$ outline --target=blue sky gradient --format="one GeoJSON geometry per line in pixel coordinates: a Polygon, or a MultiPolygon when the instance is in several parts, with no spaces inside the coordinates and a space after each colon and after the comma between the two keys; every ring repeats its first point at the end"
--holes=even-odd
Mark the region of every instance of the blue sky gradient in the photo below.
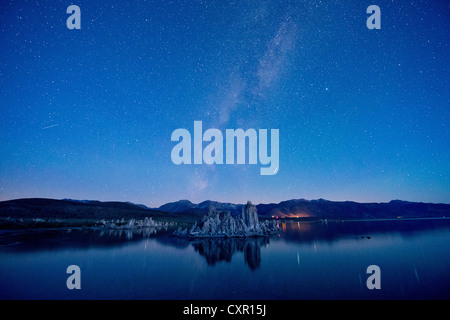
{"type": "Polygon", "coordinates": [[[154,207],[170,201],[186,199],[196,202],[207,200],[242,203],[248,200],[267,203],[296,198],[378,202],[399,199],[414,201],[450,203],[450,52],[449,45],[450,7],[448,1],[261,1],[137,1],[2,1],[0,7],[0,200],[29,197],[67,198],[130,201],[154,207]],[[204,129],[280,129],[280,169],[275,176],[260,176],[260,165],[173,165],[170,155],[175,144],[170,138],[174,129],[185,128],[192,132],[195,120],[202,121],[204,129]],[[381,7],[381,30],[368,30],[366,9],[371,3],[381,7]],[[81,30],[68,30],[66,9],[72,3],[81,8],[81,30]]]}

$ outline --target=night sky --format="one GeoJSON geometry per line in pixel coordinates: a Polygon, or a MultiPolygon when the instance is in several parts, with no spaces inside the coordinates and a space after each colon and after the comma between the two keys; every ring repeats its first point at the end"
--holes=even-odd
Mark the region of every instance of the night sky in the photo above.
{"type": "Polygon", "coordinates": [[[0,200],[36,197],[129,201],[155,207],[167,202],[188,199],[196,203],[206,200],[240,203],[250,200],[255,203],[267,203],[296,198],[385,202],[393,199],[450,203],[450,1],[316,1],[225,1],[221,0],[149,1],[2,1],[0,6],[0,200]],[[171,162],[172,131],[184,127],[193,134],[194,121],[203,121],[203,129],[280,129],[280,165],[277,175],[260,176],[261,165],[176,165],[171,162]],[[377,4],[381,10],[381,30],[369,30],[366,26],[367,6],[377,4]],[[81,30],[68,30],[66,8],[73,3],[81,8],[81,30]]]}

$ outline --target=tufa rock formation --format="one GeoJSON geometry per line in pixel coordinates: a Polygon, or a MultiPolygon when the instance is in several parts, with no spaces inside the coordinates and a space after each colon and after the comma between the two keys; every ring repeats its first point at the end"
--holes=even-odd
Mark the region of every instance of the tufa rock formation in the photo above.
{"type": "Polygon", "coordinates": [[[259,222],[256,206],[254,206],[249,200],[242,210],[241,217],[232,217],[229,211],[216,210],[213,206],[209,209],[208,214],[204,216],[200,222],[196,222],[189,231],[187,229],[183,230],[180,228],[174,232],[175,236],[196,238],[217,237],[248,237],[269,236],[277,234],[280,231],[276,221],[271,221],[259,222]]]}

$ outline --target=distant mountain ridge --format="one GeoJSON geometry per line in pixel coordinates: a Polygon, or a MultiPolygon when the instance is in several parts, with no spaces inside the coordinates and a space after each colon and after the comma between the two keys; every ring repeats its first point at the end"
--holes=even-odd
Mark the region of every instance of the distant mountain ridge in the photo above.
{"type": "Polygon", "coordinates": [[[350,201],[330,201],[322,199],[315,200],[295,199],[281,202],[277,204],[261,204],[257,206],[258,211],[262,216],[295,217],[303,217],[323,219],[362,219],[405,218],[418,218],[450,216],[450,204],[441,204],[414,202],[395,200],[385,203],[361,203],[350,201]]]}
{"type": "Polygon", "coordinates": [[[26,199],[20,199],[4,201],[0,202],[0,217],[23,218],[47,218],[70,219],[106,219],[129,218],[143,218],[153,216],[167,216],[167,213],[145,207],[128,202],[121,202],[113,201],[103,202],[95,200],[81,200],[65,199],[61,200],[42,198],[30,198],[26,199]]]}
{"type": "MultiPolygon", "coordinates": [[[[0,217],[25,218],[32,218],[41,217],[67,219],[109,219],[124,218],[169,217],[173,216],[194,218],[204,216],[213,207],[218,210],[227,210],[234,216],[241,214],[244,204],[225,203],[209,200],[196,204],[188,200],[182,200],[165,204],[157,208],[150,208],[146,206],[129,202],[117,202],[113,201],[105,202],[94,200],[81,200],[65,199],[61,200],[37,198],[19,199],[0,202],[0,217]]],[[[332,201],[321,199],[316,200],[292,199],[278,203],[262,204],[255,205],[261,218],[286,218],[339,219],[388,219],[401,217],[406,218],[450,217],[450,204],[441,204],[414,202],[395,200],[384,203],[361,203],[350,201],[332,201]]]]}
{"type": "MultiPolygon", "coordinates": [[[[450,204],[441,204],[414,202],[395,200],[385,203],[361,203],[350,201],[331,201],[323,199],[314,200],[298,199],[293,199],[276,203],[256,205],[258,211],[258,215],[264,218],[296,218],[339,219],[374,219],[408,217],[408,218],[435,217],[450,216],[450,204]]],[[[199,204],[195,204],[187,200],[178,201],[166,204],[157,209],[163,211],[193,215],[204,215],[212,206],[217,209],[230,211],[234,215],[240,214],[244,205],[240,204],[223,203],[212,201],[205,201],[199,204]]]]}

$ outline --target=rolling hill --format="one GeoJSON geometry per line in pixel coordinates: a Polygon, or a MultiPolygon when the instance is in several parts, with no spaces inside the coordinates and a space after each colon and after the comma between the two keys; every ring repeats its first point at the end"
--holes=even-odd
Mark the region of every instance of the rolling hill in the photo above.
{"type": "MultiPolygon", "coordinates": [[[[243,204],[223,203],[209,200],[197,204],[184,200],[165,204],[158,208],[148,208],[143,205],[134,204],[129,202],[104,202],[92,200],[75,200],[67,199],[61,200],[37,198],[19,199],[0,202],[0,217],[23,218],[87,219],[142,219],[146,217],[161,218],[195,218],[204,216],[212,206],[220,210],[230,211],[232,215],[240,215],[243,204]]],[[[321,199],[316,200],[294,199],[276,203],[256,205],[260,218],[301,218],[324,219],[374,219],[409,218],[450,217],[450,204],[441,204],[414,202],[395,200],[384,203],[361,203],[349,201],[338,202],[321,199]]]]}

